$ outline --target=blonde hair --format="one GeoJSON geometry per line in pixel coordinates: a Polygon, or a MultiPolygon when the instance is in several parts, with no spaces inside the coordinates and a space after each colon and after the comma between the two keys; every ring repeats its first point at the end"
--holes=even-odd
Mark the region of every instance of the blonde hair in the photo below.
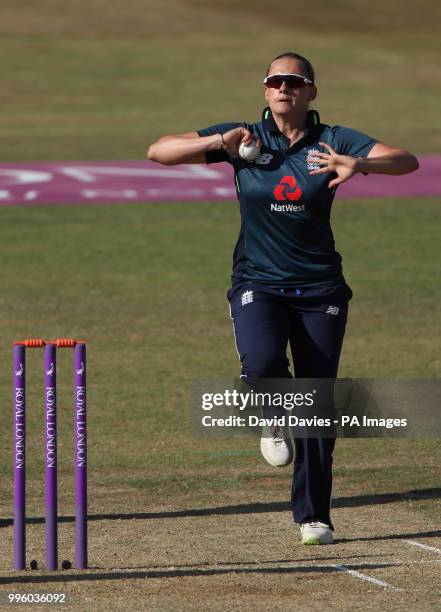
{"type": "Polygon", "coordinates": [[[311,80],[314,85],[315,81],[315,72],[313,67],[309,60],[303,56],[297,53],[293,52],[286,52],[279,55],[272,60],[267,70],[266,75],[268,75],[271,66],[273,62],[279,59],[286,58],[296,59],[301,62],[305,71],[305,76],[311,80]]]}

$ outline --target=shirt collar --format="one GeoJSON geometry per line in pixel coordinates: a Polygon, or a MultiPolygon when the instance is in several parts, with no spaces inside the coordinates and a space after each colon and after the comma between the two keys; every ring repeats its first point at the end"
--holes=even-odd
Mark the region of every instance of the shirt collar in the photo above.
{"type": "MultiPolygon", "coordinates": [[[[281,133],[277,126],[272,114],[270,107],[266,107],[263,111],[262,116],[262,122],[264,129],[268,132],[270,132],[274,135],[280,135],[281,133]]],[[[319,114],[316,110],[308,110],[305,129],[305,136],[308,134],[310,129],[320,124],[320,118],[319,114]]]]}

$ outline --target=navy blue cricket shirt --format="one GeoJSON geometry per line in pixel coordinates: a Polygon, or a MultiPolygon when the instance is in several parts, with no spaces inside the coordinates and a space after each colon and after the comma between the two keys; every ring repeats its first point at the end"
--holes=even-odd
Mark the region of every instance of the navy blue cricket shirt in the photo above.
{"type": "Polygon", "coordinates": [[[330,223],[330,212],[336,189],[329,189],[328,185],[334,174],[309,175],[309,170],[321,167],[307,162],[307,157],[318,151],[327,152],[325,148],[319,145],[319,141],[329,144],[340,154],[365,157],[378,141],[360,132],[345,127],[322,124],[316,110],[308,111],[304,136],[292,146],[276,125],[270,109],[266,108],[263,112],[262,122],[250,124],[243,122],[222,123],[198,130],[199,136],[205,136],[224,133],[236,127],[246,127],[262,141],[260,153],[255,161],[248,162],[240,158],[235,158],[222,150],[206,153],[206,163],[229,162],[234,167],[237,196],[240,204],[241,226],[233,257],[232,284],[256,284],[277,287],[313,287],[339,285],[344,281],[340,254],[336,251],[330,223]]]}

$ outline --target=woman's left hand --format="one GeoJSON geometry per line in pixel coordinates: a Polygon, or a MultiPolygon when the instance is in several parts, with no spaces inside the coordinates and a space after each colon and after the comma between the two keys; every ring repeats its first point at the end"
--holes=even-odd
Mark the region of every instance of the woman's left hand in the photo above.
{"type": "Polygon", "coordinates": [[[337,174],[337,177],[330,181],[328,187],[331,188],[350,179],[356,173],[357,159],[353,157],[339,154],[329,145],[323,142],[319,142],[319,144],[327,149],[328,153],[319,152],[307,158],[307,162],[319,164],[321,168],[309,172],[310,175],[315,175],[333,172],[337,174]]]}

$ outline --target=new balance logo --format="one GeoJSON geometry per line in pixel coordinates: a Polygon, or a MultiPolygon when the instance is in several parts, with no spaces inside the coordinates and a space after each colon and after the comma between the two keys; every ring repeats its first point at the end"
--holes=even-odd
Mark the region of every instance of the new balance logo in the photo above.
{"type": "Polygon", "coordinates": [[[334,315],[338,315],[339,313],[339,307],[335,306],[329,306],[326,312],[328,314],[334,315]]]}
{"type": "Polygon", "coordinates": [[[253,292],[254,291],[250,290],[245,292],[242,294],[242,306],[253,302],[253,292]]]}
{"type": "Polygon", "coordinates": [[[270,164],[271,160],[273,159],[273,155],[268,153],[262,153],[257,156],[255,160],[250,160],[249,164],[250,163],[253,163],[261,165],[266,165],[270,164]]]}

